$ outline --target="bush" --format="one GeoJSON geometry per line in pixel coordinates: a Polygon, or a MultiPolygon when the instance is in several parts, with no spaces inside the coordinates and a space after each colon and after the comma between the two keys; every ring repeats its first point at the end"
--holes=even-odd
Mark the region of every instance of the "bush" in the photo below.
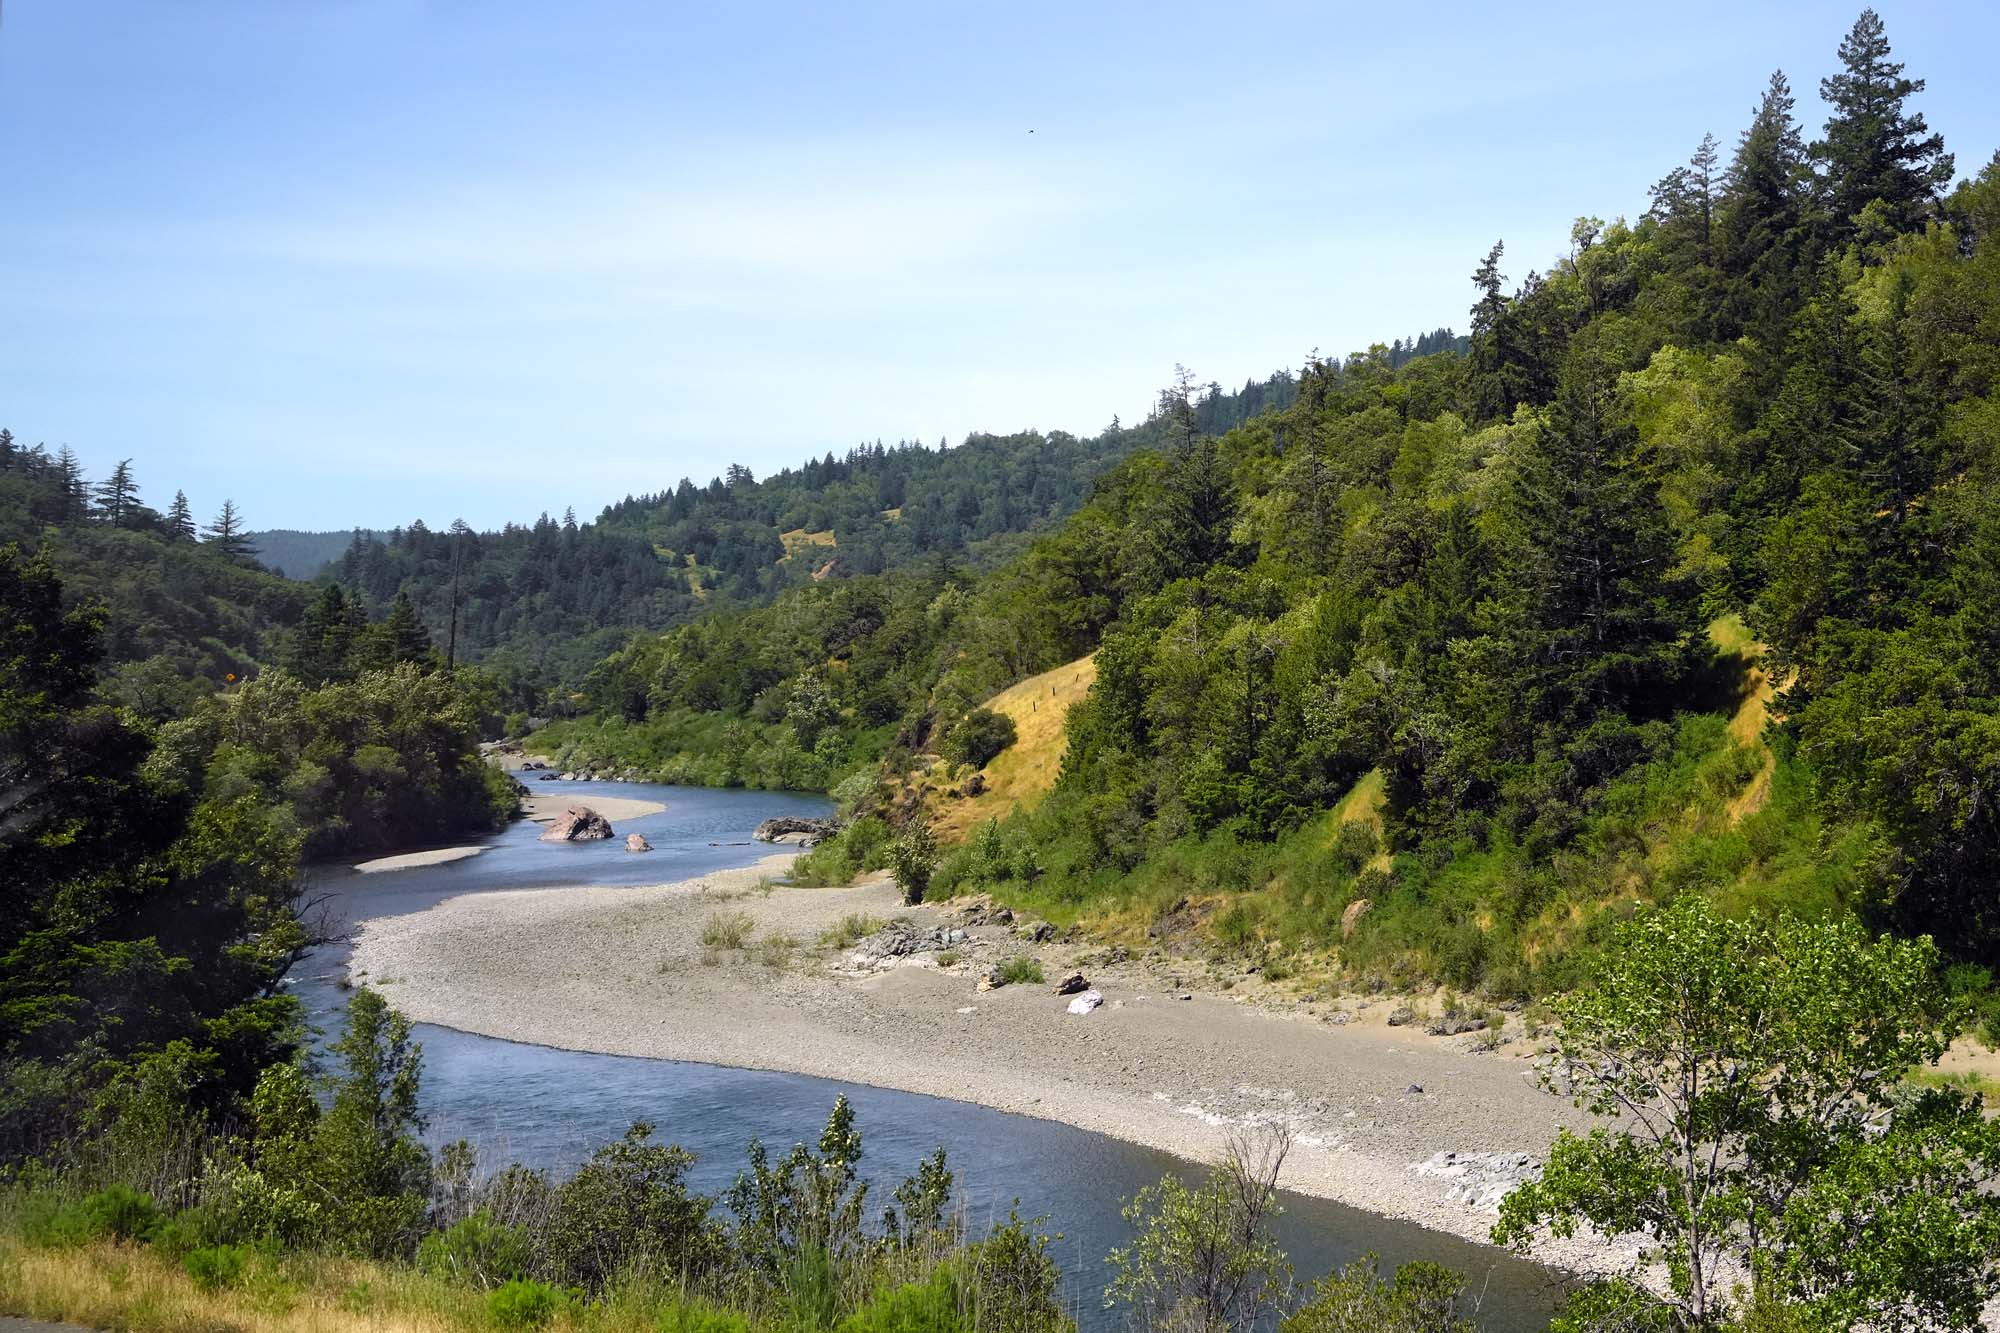
{"type": "Polygon", "coordinates": [[[862,938],[881,928],[882,921],[866,914],[851,913],[844,916],[822,933],[820,939],[822,944],[832,948],[843,949],[850,948],[862,938]]]}
{"type": "Polygon", "coordinates": [[[115,1185],[78,1201],[63,1203],[44,1197],[30,1202],[24,1210],[21,1226],[22,1237],[33,1245],[49,1247],[73,1246],[104,1238],[141,1242],[151,1240],[161,1226],[162,1219],[152,1197],[122,1185],[115,1185]]]}
{"type": "Polygon", "coordinates": [[[949,1269],[940,1267],[926,1282],[906,1284],[884,1291],[836,1325],[836,1333],[959,1333],[973,1326],[960,1300],[957,1282],[949,1269]]]}
{"type": "Polygon", "coordinates": [[[530,1254],[527,1234],[519,1228],[497,1223],[482,1209],[447,1229],[426,1235],[418,1248],[418,1265],[426,1273],[491,1289],[522,1275],[529,1266],[530,1254]]]}
{"type": "Polygon", "coordinates": [[[1045,1234],[1032,1233],[1011,1208],[1007,1223],[995,1226],[991,1234],[972,1248],[970,1281],[977,1324],[982,1333],[1039,1333],[1075,1328],[1061,1306],[1061,1269],[1048,1252],[1052,1239],[1045,1234]]]}
{"type": "Polygon", "coordinates": [[[1003,961],[995,970],[995,986],[1011,984],[1042,984],[1045,980],[1044,972],[1038,959],[1025,955],[1016,955],[1003,961]]]}
{"type": "Polygon", "coordinates": [[[681,1147],[651,1143],[652,1125],[640,1121],[617,1143],[599,1149],[577,1173],[556,1189],[546,1231],[545,1263],[550,1276],[595,1293],[624,1271],[647,1265],[689,1278],[708,1270],[717,1256],[718,1236],[708,1216],[710,1200],[687,1189],[686,1174],[695,1157],[681,1147]]]}
{"type": "Polygon", "coordinates": [[[944,755],[953,761],[976,769],[983,768],[1017,740],[1016,726],[1010,717],[985,708],[977,708],[966,714],[952,730],[945,743],[944,755]]]}
{"type": "Polygon", "coordinates": [[[486,1304],[488,1316],[494,1324],[504,1329],[529,1329],[543,1327],[552,1321],[565,1303],[564,1294],[550,1284],[530,1279],[515,1278],[488,1293],[486,1304]]]}
{"type": "Polygon", "coordinates": [[[938,848],[935,836],[928,822],[919,814],[913,818],[891,847],[889,860],[892,874],[906,904],[915,905],[922,902],[938,865],[938,848]]]}
{"type": "Polygon", "coordinates": [[[1315,1287],[1310,1301],[1280,1323],[1280,1333],[1475,1333],[1476,1326],[1463,1313],[1460,1305],[1467,1284],[1460,1274],[1436,1264],[1419,1261],[1402,1266],[1389,1282],[1379,1278],[1375,1258],[1369,1255],[1324,1278],[1315,1287]]]}
{"type": "Polygon", "coordinates": [[[705,923],[700,938],[702,944],[708,948],[739,950],[747,944],[755,925],[754,919],[745,912],[721,912],[713,916],[705,923]]]}
{"type": "Polygon", "coordinates": [[[246,1246],[234,1244],[198,1248],[188,1253],[183,1260],[184,1269],[197,1289],[207,1294],[235,1286],[241,1281],[249,1263],[251,1251],[246,1246]]]}

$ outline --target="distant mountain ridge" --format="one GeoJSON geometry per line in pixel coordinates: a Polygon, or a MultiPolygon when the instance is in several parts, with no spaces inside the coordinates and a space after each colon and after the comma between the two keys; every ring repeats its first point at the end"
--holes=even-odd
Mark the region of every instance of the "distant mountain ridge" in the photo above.
{"type": "Polygon", "coordinates": [[[339,559],[351,543],[356,531],[372,537],[378,535],[369,530],[352,530],[322,532],[284,529],[248,532],[246,539],[261,564],[277,573],[299,581],[311,581],[328,565],[339,559]]]}

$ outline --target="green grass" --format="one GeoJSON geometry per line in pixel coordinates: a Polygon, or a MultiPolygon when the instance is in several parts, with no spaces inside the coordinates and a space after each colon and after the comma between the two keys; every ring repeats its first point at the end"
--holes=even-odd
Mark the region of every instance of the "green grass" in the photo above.
{"type": "Polygon", "coordinates": [[[2000,1108],[2000,1079],[1969,1070],[1949,1071],[1925,1069],[1912,1072],[1906,1082],[1922,1087],[1950,1089],[1982,1097],[1991,1105],[2000,1108]]]}
{"type": "Polygon", "coordinates": [[[852,947],[862,938],[882,928],[883,922],[879,919],[866,914],[855,913],[846,915],[822,933],[820,941],[822,945],[837,949],[847,949],[852,947]]]}
{"type": "Polygon", "coordinates": [[[1004,960],[995,970],[995,985],[1022,984],[1042,984],[1045,980],[1043,968],[1037,959],[1024,955],[1017,955],[1004,960]]]}
{"type": "Polygon", "coordinates": [[[705,947],[715,950],[740,950],[747,946],[756,923],[749,914],[742,912],[719,912],[707,920],[701,932],[700,941],[705,947]]]}

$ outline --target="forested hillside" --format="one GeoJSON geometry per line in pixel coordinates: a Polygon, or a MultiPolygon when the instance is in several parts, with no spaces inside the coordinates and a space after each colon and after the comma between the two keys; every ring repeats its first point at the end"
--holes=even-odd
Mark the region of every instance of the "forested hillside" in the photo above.
{"type": "Polygon", "coordinates": [[[842,763],[879,748],[889,764],[858,809],[902,818],[908,784],[956,785],[925,767],[982,699],[1012,681],[1096,651],[1096,685],[1070,716],[1062,776],[1051,795],[948,859],[940,884],[985,883],[1056,909],[1149,928],[1195,917],[1214,938],[1278,958],[1339,941],[1348,907],[1347,968],[1517,994],[1563,981],[1569,956],[1641,902],[1698,890],[1731,907],[1772,902],[1931,930],[1962,958],[1995,959],[2000,834],[1989,795],[2000,783],[2000,581],[2000,158],[1954,189],[1955,162],[1912,103],[1917,94],[1871,12],[1849,34],[1822,92],[1833,112],[1809,143],[1784,75],[1774,75],[1729,154],[1706,137],[1633,220],[1579,219],[1566,254],[1513,284],[1499,243],[1476,265],[1469,345],[1411,359],[1390,348],[1304,367],[1293,401],[1232,429],[1210,430],[1186,377],[1164,396],[1154,443],[1100,478],[1081,512],[984,577],[891,575],[864,611],[798,592],[759,617],[712,618],[614,657],[591,684],[604,719],[554,736],[584,758],[646,739],[698,765],[697,727],[816,758],[764,780],[829,781],[842,763]]]}
{"type": "MultiPolygon", "coordinates": [[[[561,715],[583,672],[637,630],[663,630],[713,609],[756,606],[792,588],[943,558],[984,568],[999,564],[1030,534],[1050,528],[1082,503],[1093,478],[1119,458],[1158,439],[1156,421],[1128,428],[1116,423],[1090,439],[1065,434],[973,435],[957,447],[873,443],[759,479],[738,464],[701,486],[685,477],[673,488],[607,505],[594,522],[579,522],[571,512],[481,534],[459,524],[442,534],[419,522],[379,535],[355,533],[322,580],[337,580],[379,614],[399,592],[409,595],[428,629],[442,643],[454,635],[461,658],[486,663],[508,681],[515,706],[561,715]]],[[[1200,393],[1196,409],[1211,429],[1223,429],[1290,402],[1296,386],[1288,372],[1228,393],[1211,383],[1200,393]]],[[[282,549],[304,548],[288,534],[282,549]]],[[[1423,336],[1450,341],[1449,329],[1423,336]]]]}

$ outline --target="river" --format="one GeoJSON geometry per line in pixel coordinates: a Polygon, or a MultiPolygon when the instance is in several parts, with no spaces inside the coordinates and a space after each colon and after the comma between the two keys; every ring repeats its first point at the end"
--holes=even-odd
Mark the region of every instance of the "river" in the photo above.
{"type": "MultiPolygon", "coordinates": [[[[972,1228],[982,1230],[1017,1202],[1022,1217],[1046,1216],[1068,1284],[1067,1297],[1085,1333],[1108,1333],[1119,1321],[1102,1307],[1106,1253],[1131,1239],[1120,1208],[1131,1195],[1166,1172],[1190,1173],[1189,1164],[1165,1154],[1063,1125],[954,1101],[794,1075],[550,1049],[420,1024],[424,1061],[423,1102],[432,1143],[469,1138],[488,1168],[515,1161],[562,1170],[643,1118],[656,1124],[656,1136],[697,1153],[694,1182],[711,1192],[732,1181],[752,1136],[779,1150],[816,1137],[836,1096],[846,1094],[856,1109],[878,1213],[888,1191],[936,1146],[946,1146],[972,1228]]],[[[822,815],[826,801],[795,794],[624,784],[566,783],[553,790],[587,803],[592,795],[663,801],[665,812],[616,822],[619,838],[590,844],[539,843],[540,826],[521,822],[489,840],[482,855],[442,865],[364,875],[341,869],[318,871],[314,887],[346,923],[422,910],[443,898],[470,892],[583,885],[644,886],[752,863],[773,850],[748,838],[758,821],[778,814],[822,815]],[[634,856],[622,847],[625,832],[642,832],[656,851],[634,856]]],[[[1368,1252],[1378,1255],[1385,1271],[1410,1260],[1431,1260],[1467,1273],[1480,1300],[1479,1327],[1499,1333],[1544,1328],[1556,1294],[1551,1273],[1504,1252],[1323,1200],[1287,1193],[1276,1234],[1304,1282],[1368,1252]]],[[[295,990],[322,1031],[337,1025],[344,1000],[345,946],[333,944],[300,967],[295,990]]]]}

